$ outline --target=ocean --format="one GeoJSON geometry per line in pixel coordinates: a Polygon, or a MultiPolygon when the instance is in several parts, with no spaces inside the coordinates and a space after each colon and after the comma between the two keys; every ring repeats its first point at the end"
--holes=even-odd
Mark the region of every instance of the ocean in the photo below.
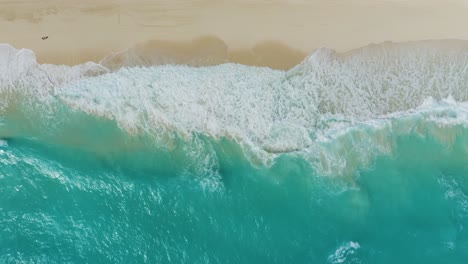
{"type": "Polygon", "coordinates": [[[328,49],[319,49],[288,71],[229,63],[203,67],[176,65],[128,67],[112,70],[92,62],[75,66],[38,64],[33,51],[16,49],[6,43],[0,46],[0,263],[461,263],[468,263],[468,41],[424,41],[420,42],[375,44],[344,54],[328,49]]]}

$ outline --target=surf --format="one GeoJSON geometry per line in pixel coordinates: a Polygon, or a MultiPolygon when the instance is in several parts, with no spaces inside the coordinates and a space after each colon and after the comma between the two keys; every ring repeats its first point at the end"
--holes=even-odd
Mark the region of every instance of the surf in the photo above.
{"type": "Polygon", "coordinates": [[[138,262],[143,263],[189,262],[194,263],[369,263],[434,262],[463,263],[468,247],[467,221],[468,217],[467,179],[468,133],[468,41],[424,41],[420,42],[375,44],[345,53],[319,49],[288,71],[229,63],[200,68],[187,65],[124,66],[114,70],[93,62],[73,66],[38,64],[32,51],[0,44],[0,244],[0,262],[71,263],[81,262],[104,263],[138,262]]]}
{"type": "Polygon", "coordinates": [[[203,149],[222,140],[227,140],[240,147],[249,161],[256,166],[271,166],[280,155],[298,155],[314,165],[324,175],[350,175],[358,168],[370,165],[375,156],[392,153],[391,137],[395,133],[420,133],[445,139],[451,137],[452,130],[466,122],[466,102],[468,98],[468,45],[462,41],[426,41],[396,44],[384,43],[341,54],[328,49],[319,49],[294,68],[288,71],[234,64],[200,67],[173,65],[146,67],[126,67],[112,71],[98,64],[90,63],[75,66],[41,65],[36,62],[33,52],[26,50],[17,50],[7,44],[1,47],[3,57],[1,85],[3,112],[12,124],[1,132],[5,136],[36,137],[59,143],[90,149],[96,148],[102,152],[141,147],[153,148],[170,152],[182,144],[195,156],[203,149]],[[403,124],[424,127],[405,130],[403,124]],[[94,131],[106,131],[98,140],[94,131]]]}

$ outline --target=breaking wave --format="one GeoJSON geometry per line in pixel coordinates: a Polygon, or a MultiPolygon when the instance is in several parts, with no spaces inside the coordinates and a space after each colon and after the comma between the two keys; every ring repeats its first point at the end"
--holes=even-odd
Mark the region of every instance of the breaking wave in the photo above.
{"type": "Polygon", "coordinates": [[[369,166],[377,155],[391,154],[396,137],[414,133],[423,137],[434,137],[449,148],[459,133],[464,131],[467,123],[468,77],[468,41],[425,41],[396,44],[388,43],[372,45],[350,52],[341,54],[328,49],[319,49],[289,71],[233,64],[202,67],[167,65],[148,67],[126,67],[113,71],[93,62],[75,66],[41,65],[36,62],[34,52],[27,50],[17,50],[8,45],[0,45],[0,91],[2,98],[0,108],[4,116],[0,136],[7,138],[23,137],[40,138],[65,145],[70,144],[87,149],[98,149],[102,152],[139,147],[163,150],[171,155],[181,149],[190,154],[189,160],[206,160],[200,166],[214,166],[217,162],[216,145],[224,139],[239,147],[243,156],[254,166],[271,166],[279,156],[288,155],[303,158],[312,164],[321,175],[350,175],[359,168],[369,166]],[[101,136],[97,141],[95,130],[113,131],[113,136],[101,136]]]}

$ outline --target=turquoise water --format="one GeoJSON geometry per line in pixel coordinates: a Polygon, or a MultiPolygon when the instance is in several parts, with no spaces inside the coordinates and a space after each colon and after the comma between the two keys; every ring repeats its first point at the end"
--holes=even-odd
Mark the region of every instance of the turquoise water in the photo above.
{"type": "Polygon", "coordinates": [[[209,67],[165,66],[123,69],[112,73],[95,63],[73,68],[53,65],[37,65],[33,52],[16,50],[6,45],[1,46],[0,111],[0,215],[0,263],[468,263],[468,128],[468,43],[423,42],[419,43],[370,46],[347,56],[321,49],[295,68],[286,72],[231,64],[209,67]]]}

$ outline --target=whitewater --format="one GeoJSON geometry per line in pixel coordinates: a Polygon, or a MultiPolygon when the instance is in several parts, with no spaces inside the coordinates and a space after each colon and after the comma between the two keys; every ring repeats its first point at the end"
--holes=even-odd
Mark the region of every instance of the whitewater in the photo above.
{"type": "Polygon", "coordinates": [[[468,41],[443,40],[374,44],[342,54],[322,47],[288,71],[229,63],[213,66],[165,65],[114,69],[92,62],[74,66],[38,64],[32,51],[0,44],[0,263],[11,263],[466,263],[468,259],[468,57],[468,41]]]}

